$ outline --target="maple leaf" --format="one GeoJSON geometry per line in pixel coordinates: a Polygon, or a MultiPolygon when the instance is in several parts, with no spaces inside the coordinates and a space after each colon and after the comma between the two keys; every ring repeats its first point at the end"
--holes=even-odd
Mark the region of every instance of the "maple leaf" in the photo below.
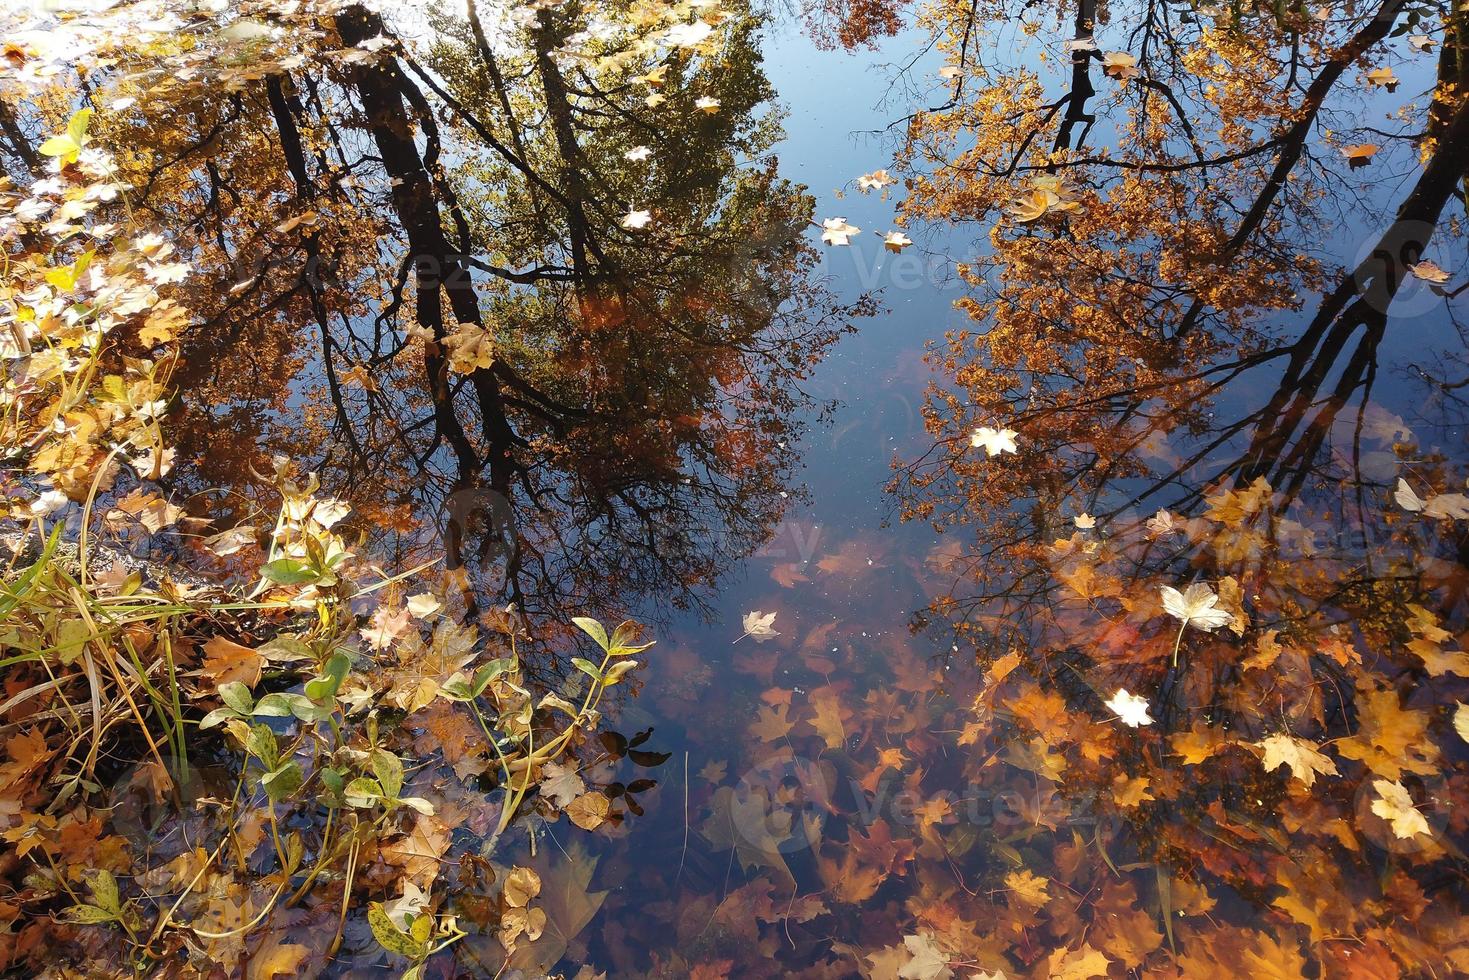
{"type": "Polygon", "coordinates": [[[438,875],[440,861],[450,844],[450,828],[436,817],[424,814],[418,814],[408,834],[382,846],[380,851],[385,861],[402,869],[405,878],[427,889],[438,875]]]}
{"type": "Polygon", "coordinates": [[[1113,778],[1113,799],[1121,807],[1128,809],[1139,806],[1142,802],[1155,799],[1149,790],[1150,779],[1146,776],[1130,777],[1125,774],[1119,774],[1113,778]]]}
{"type": "Polygon", "coordinates": [[[1149,537],[1155,538],[1181,530],[1174,515],[1165,509],[1159,509],[1155,515],[1146,522],[1146,529],[1149,537]]]}
{"type": "Polygon", "coordinates": [[[794,722],[788,718],[789,707],[786,703],[762,708],[757,712],[757,720],[748,727],[749,732],[766,742],[776,741],[785,737],[793,726],[794,722]]]}
{"type": "Polygon", "coordinates": [[[822,737],[828,748],[835,749],[840,748],[845,744],[847,736],[844,722],[851,717],[851,711],[841,704],[839,697],[830,687],[824,687],[813,692],[810,699],[815,713],[811,724],[822,737]]]}
{"type": "Polygon", "coordinates": [[[878,819],[868,827],[866,835],[855,829],[849,834],[848,845],[862,863],[879,869],[885,874],[902,874],[907,863],[915,857],[917,844],[912,840],[906,838],[899,840],[892,836],[891,828],[885,820],[878,819]]]}
{"type": "Polygon", "coordinates": [[[817,562],[817,566],[822,572],[851,577],[885,567],[874,560],[866,545],[859,541],[853,540],[845,543],[838,551],[828,554],[817,562]]]}
{"type": "Polygon", "coordinates": [[[1112,698],[1104,704],[1116,714],[1123,723],[1131,727],[1150,725],[1154,722],[1148,712],[1148,702],[1146,698],[1131,694],[1124,688],[1119,688],[1112,698]]]}
{"type": "Polygon", "coordinates": [[[1410,271],[1417,278],[1431,283],[1440,284],[1446,283],[1450,277],[1449,273],[1430,260],[1423,259],[1409,266],[1410,271]]]}
{"type": "Polygon", "coordinates": [[[811,581],[803,572],[800,563],[781,563],[774,566],[771,571],[771,578],[784,588],[793,588],[797,583],[811,581]]]}
{"type": "Polygon", "coordinates": [[[245,980],[273,980],[277,977],[294,977],[302,972],[302,965],[312,951],[305,945],[279,942],[281,935],[273,933],[248,960],[244,974],[245,980]]]}
{"type": "Polygon", "coordinates": [[[1339,775],[1334,761],[1319,752],[1313,743],[1282,733],[1276,733],[1254,744],[1263,750],[1263,766],[1268,771],[1273,771],[1283,765],[1289,766],[1294,776],[1308,788],[1313,785],[1317,774],[1339,775]]]}
{"type": "Polygon", "coordinates": [[[881,190],[897,181],[884,169],[879,169],[873,172],[861,176],[857,179],[859,190],[864,193],[874,190],[881,190]]]}
{"type": "Polygon", "coordinates": [[[1078,950],[1060,949],[1053,952],[1049,959],[1049,980],[1089,980],[1096,977],[1106,977],[1111,961],[1101,952],[1086,943],[1078,950]]]}
{"type": "Polygon", "coordinates": [[[707,114],[715,114],[721,109],[721,101],[712,97],[705,96],[697,99],[694,104],[696,109],[707,114]]]}
{"type": "Polygon", "coordinates": [[[1207,584],[1196,581],[1183,593],[1170,586],[1162,586],[1160,590],[1165,611],[1186,626],[1191,626],[1208,632],[1231,623],[1235,617],[1226,610],[1217,608],[1219,598],[1207,584]]]}
{"type": "Polygon", "coordinates": [[[492,335],[485,328],[473,323],[460,323],[456,331],[444,337],[443,344],[450,352],[450,367],[458,372],[467,374],[479,369],[488,369],[494,365],[494,344],[492,335]]]}
{"type": "Polygon", "coordinates": [[[224,684],[237,681],[250,688],[258,684],[266,658],[257,651],[220,636],[214,636],[204,645],[204,660],[198,672],[199,676],[213,683],[215,689],[224,684]]]}
{"type": "Polygon", "coordinates": [[[1105,52],[1102,58],[1103,72],[1108,76],[1118,80],[1125,81],[1137,76],[1139,72],[1136,67],[1136,57],[1126,52],[1105,52]]]}
{"type": "Polygon", "coordinates": [[[817,857],[817,868],[832,900],[842,904],[857,905],[871,897],[887,876],[887,870],[862,863],[854,852],[849,849],[844,851],[839,862],[821,853],[817,857]]]}
{"type": "Polygon", "coordinates": [[[629,150],[624,153],[624,158],[632,162],[641,162],[645,161],[651,157],[652,151],[649,147],[640,145],[629,150]]]}
{"type": "Polygon", "coordinates": [[[1419,834],[1431,834],[1430,828],[1422,813],[1418,810],[1406,788],[1400,782],[1384,779],[1374,779],[1373,786],[1380,797],[1371,804],[1372,813],[1390,822],[1394,835],[1401,839],[1409,839],[1419,834]]]}
{"type": "Polygon", "coordinates": [[[1357,733],[1334,742],[1338,754],[1345,758],[1361,761],[1374,773],[1389,780],[1399,780],[1403,771],[1427,776],[1438,771],[1439,748],[1428,735],[1430,717],[1427,712],[1402,708],[1398,693],[1391,688],[1360,691],[1357,700],[1360,723],[1357,733]]]}
{"type": "Polygon", "coordinates": [[[860,228],[849,224],[844,217],[824,219],[822,225],[823,229],[822,240],[828,244],[836,246],[846,246],[850,244],[850,239],[860,233],[860,228]]]}
{"type": "Polygon", "coordinates": [[[155,494],[146,494],[141,491],[135,491],[116,503],[114,511],[109,513],[110,518],[115,513],[133,516],[151,533],[156,533],[164,527],[174,524],[184,513],[183,509],[172,504],[155,494]]]}
{"type": "Polygon", "coordinates": [[[577,797],[586,791],[585,784],[575,767],[563,765],[554,761],[545,763],[541,770],[540,793],[560,808],[564,808],[577,797]]]}
{"type": "Polygon", "coordinates": [[[1048,903],[1051,897],[1047,889],[1049,879],[1038,876],[1026,868],[1008,873],[1004,880],[1006,887],[1016,899],[1033,909],[1039,909],[1048,903]]]}
{"type": "Polygon", "coordinates": [[[380,606],[375,611],[368,626],[358,631],[373,650],[381,650],[387,647],[407,629],[410,623],[410,613],[407,608],[390,612],[385,606],[380,606]]]}
{"type": "Polygon", "coordinates": [[[700,828],[701,834],[718,850],[733,850],[744,868],[762,867],[772,869],[789,888],[795,880],[782,853],[782,846],[793,836],[792,813],[774,801],[764,787],[747,785],[742,782],[739,787],[720,786],[715,792],[709,803],[710,814],[700,828]]]}
{"type": "Polygon", "coordinates": [[[574,839],[565,845],[564,853],[558,850],[554,858],[545,853],[533,863],[542,883],[538,911],[544,911],[545,918],[541,936],[533,941],[519,943],[509,959],[508,968],[533,976],[544,976],[565,954],[568,946],[594,918],[605,900],[607,891],[593,891],[590,886],[598,861],[589,856],[580,839],[574,839]]]}
{"type": "Polygon", "coordinates": [[[1008,452],[1012,454],[1019,453],[1016,441],[1017,431],[1008,428],[996,429],[987,426],[975,429],[971,434],[971,446],[975,448],[983,447],[989,457],[993,457],[1008,452]]]}
{"type": "Polygon", "coordinates": [[[647,227],[652,221],[651,213],[646,210],[631,210],[622,217],[619,223],[625,230],[640,230],[647,227]]]}
{"type": "Polygon", "coordinates": [[[913,934],[904,937],[904,945],[910,955],[909,961],[898,972],[899,980],[949,980],[954,974],[950,968],[948,955],[935,943],[931,935],[923,934],[913,934]]]}
{"type": "Polygon", "coordinates": [[[1390,93],[1395,91],[1399,81],[1392,69],[1387,66],[1367,71],[1365,78],[1372,87],[1383,87],[1390,93]]]}
{"type": "Polygon", "coordinates": [[[1457,706],[1454,716],[1453,723],[1456,731],[1462,739],[1469,743],[1469,707],[1462,703],[1455,702],[1457,706]]]}
{"type": "Polygon", "coordinates": [[[1197,722],[1194,728],[1187,732],[1178,732],[1169,736],[1169,742],[1172,752],[1182,757],[1183,761],[1186,765],[1197,765],[1216,754],[1228,745],[1234,744],[1223,732],[1197,722]]]}
{"type": "Polygon", "coordinates": [[[894,230],[886,233],[883,242],[885,249],[894,253],[900,253],[907,247],[913,244],[912,240],[901,231],[894,230]]]}
{"type": "Polygon", "coordinates": [[[744,633],[733,642],[737,642],[747,636],[754,639],[756,643],[763,643],[780,635],[773,627],[777,612],[764,613],[756,610],[745,613],[742,622],[744,633]]]}

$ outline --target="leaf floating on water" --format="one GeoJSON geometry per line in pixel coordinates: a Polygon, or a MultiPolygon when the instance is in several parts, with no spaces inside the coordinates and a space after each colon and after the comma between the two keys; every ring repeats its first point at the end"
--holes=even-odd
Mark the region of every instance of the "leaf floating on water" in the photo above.
{"type": "Polygon", "coordinates": [[[1372,157],[1378,152],[1379,147],[1373,144],[1357,144],[1343,147],[1342,152],[1349,163],[1350,169],[1356,169],[1367,166],[1370,162],[1372,157]]]}
{"type": "Polygon", "coordinates": [[[1379,797],[1370,804],[1372,813],[1390,822],[1393,833],[1398,839],[1410,839],[1420,834],[1427,835],[1431,833],[1427,820],[1416,807],[1406,788],[1396,781],[1376,778],[1372,784],[1379,797]]]}
{"type": "Polygon", "coordinates": [[[822,240],[832,246],[846,246],[850,244],[850,239],[860,233],[860,228],[849,224],[844,217],[827,218],[823,222],[822,240]]]}
{"type": "Polygon", "coordinates": [[[887,233],[883,243],[885,248],[889,251],[896,253],[900,253],[907,247],[913,244],[912,240],[905,234],[900,231],[895,230],[887,233]]]}
{"type": "Polygon", "coordinates": [[[1192,583],[1183,593],[1168,585],[1160,588],[1164,610],[1171,616],[1179,620],[1186,626],[1191,626],[1209,632],[1233,622],[1235,617],[1226,610],[1218,608],[1219,596],[1205,583],[1192,583]]]}
{"type": "Polygon", "coordinates": [[[744,615],[742,623],[744,632],[735,642],[748,636],[758,643],[765,643],[781,634],[772,627],[778,613],[774,612],[766,613],[756,610],[748,612],[744,615]]]}
{"type": "Polygon", "coordinates": [[[597,791],[581,794],[563,808],[569,819],[580,828],[589,831],[595,830],[607,821],[610,811],[610,801],[604,793],[597,791]]]}
{"type": "Polygon", "coordinates": [[[1284,765],[1289,767],[1294,777],[1308,788],[1314,785],[1317,773],[1328,775],[1339,775],[1335,762],[1319,752],[1313,743],[1280,732],[1255,743],[1263,752],[1262,764],[1267,771],[1272,771],[1284,765]]]}
{"type": "Polygon", "coordinates": [[[993,457],[1007,452],[1013,454],[1018,454],[1018,447],[1016,442],[1017,432],[1009,428],[997,429],[987,426],[977,428],[971,433],[970,440],[971,446],[975,448],[983,448],[988,456],[993,457]]]}
{"type": "Polygon", "coordinates": [[[1469,519],[1469,495],[1462,493],[1450,493],[1431,495],[1427,498],[1421,498],[1416,494],[1405,480],[1400,478],[1395,491],[1394,498],[1400,507],[1408,511],[1422,514],[1426,517],[1441,519],[1469,519]]]}
{"type": "Polygon", "coordinates": [[[1148,713],[1148,702],[1146,698],[1131,694],[1124,688],[1119,688],[1112,698],[1104,703],[1125,724],[1134,728],[1152,724],[1154,720],[1148,713]]]}

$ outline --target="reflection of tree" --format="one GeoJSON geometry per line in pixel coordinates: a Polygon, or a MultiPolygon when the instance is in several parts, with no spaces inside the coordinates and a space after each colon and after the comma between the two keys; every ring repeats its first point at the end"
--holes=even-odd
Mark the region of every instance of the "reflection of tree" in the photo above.
{"type": "MultiPolygon", "coordinates": [[[[1034,72],[968,66],[952,107],[914,120],[908,145],[917,188],[904,207],[918,217],[989,218],[1010,207],[990,236],[992,252],[966,271],[975,293],[963,305],[984,330],[955,332],[939,355],[954,384],[934,389],[928,418],[940,445],[901,474],[907,513],[946,526],[974,521],[985,528],[964,567],[1021,603],[1032,601],[1048,587],[1043,552],[1062,521],[1061,504],[1105,516],[1140,507],[1198,502],[1201,487],[1225,476],[1247,484],[1263,476],[1289,499],[1343,477],[1334,467],[1355,455],[1328,453],[1348,405],[1357,404],[1356,438],[1360,440],[1391,304],[1425,250],[1461,178],[1466,119],[1452,43],[1439,56],[1439,88],[1414,142],[1422,148],[1423,168],[1362,260],[1334,277],[1323,274],[1319,255],[1336,231],[1324,215],[1328,181],[1342,179],[1319,137],[1319,119],[1346,119],[1355,67],[1392,30],[1401,8],[1390,3],[1351,22],[1306,28],[1323,57],[1309,66],[1290,33],[1263,23],[1249,33],[1179,28],[1141,49],[1134,80],[1098,106],[1092,71],[1117,59],[1086,48],[1075,53],[1067,89],[1051,98],[1034,72]],[[998,465],[967,445],[969,430],[989,423],[1022,431],[1022,466],[998,465]],[[1320,305],[1298,331],[1280,326],[1307,291],[1321,295],[1320,305]],[[1116,144],[1104,153],[1086,145],[1097,132],[1116,144]],[[1020,551],[1035,561],[1018,567],[1004,558],[1020,551]]],[[[984,604],[961,589],[943,602],[961,620],[984,604]]],[[[1073,27],[1076,38],[1091,38],[1092,13],[1083,6],[1073,27]]],[[[1134,14],[1147,29],[1156,12],[1149,7],[1134,14]]],[[[1135,16],[1113,9],[1113,28],[1135,16]]]]}
{"type": "MultiPolygon", "coordinates": [[[[1356,210],[1344,192],[1346,166],[1322,126],[1350,132],[1358,71],[1375,63],[1404,8],[1389,2],[1349,22],[1233,31],[1170,25],[1154,6],[1109,10],[1141,73],[1123,88],[1093,72],[1128,75],[1126,61],[1106,51],[1078,52],[1059,97],[1030,72],[968,65],[951,106],[913,120],[908,150],[915,190],[904,208],[914,217],[994,221],[989,253],[969,269],[971,330],[954,332],[934,354],[946,377],[930,394],[926,413],[935,448],[900,472],[894,486],[908,516],[976,533],[933,563],[942,575],[932,613],[993,650],[971,732],[978,759],[1004,758],[1011,768],[982,774],[985,785],[1008,786],[1019,770],[1102,816],[1093,842],[1112,876],[1132,863],[1157,875],[1138,889],[1166,918],[1180,908],[1179,881],[1240,904],[1209,922],[1169,931],[1170,962],[1186,975],[1292,975],[1343,967],[1325,935],[1360,943],[1391,970],[1421,969],[1422,953],[1390,933],[1395,891],[1459,878],[1463,823],[1448,816],[1465,789],[1445,708],[1462,699],[1469,663],[1452,642],[1464,621],[1462,534],[1403,512],[1390,491],[1400,474],[1434,490],[1457,482],[1376,399],[1385,360],[1412,325],[1389,315],[1420,258],[1451,254],[1469,143],[1469,111],[1451,23],[1431,99],[1410,140],[1387,133],[1388,154],[1413,148],[1410,179],[1370,184],[1369,206],[1356,210]],[[1217,634],[1186,626],[1163,610],[1159,587],[1208,583],[1233,619],[1217,634]],[[1343,270],[1328,271],[1334,240],[1377,208],[1393,217],[1343,270]],[[1398,786],[1433,826],[1432,833],[1399,835],[1380,820],[1384,794],[1398,786]],[[1120,687],[1147,697],[1153,724],[1132,733],[1103,705],[1120,687]],[[990,458],[968,439],[978,425],[1017,429],[1020,453],[990,458]],[[1321,749],[1306,777],[1269,754],[1321,749]],[[1259,932],[1259,917],[1281,913],[1299,934],[1259,932]],[[1385,886],[1370,855],[1390,851],[1397,883],[1385,886]]],[[[1061,857],[1064,835],[1025,847],[1024,866],[1085,892],[1093,862],[1061,857]]],[[[1088,38],[1096,25],[1082,12],[1074,34],[1088,38]]],[[[1043,918],[1075,935],[1053,906],[1043,918]]]]}
{"type": "Polygon", "coordinates": [[[784,508],[803,375],[838,333],[841,313],[812,289],[805,233],[812,201],[778,175],[768,152],[778,133],[756,47],[757,17],[737,12],[690,48],[662,41],[666,26],[702,24],[688,9],[544,10],[526,27],[484,24],[471,4],[468,23],[444,22],[424,61],[388,38],[377,16],[348,7],[299,58],[257,52],[264,66],[232,95],[191,91],[147,101],[107,122],[114,137],[158,148],[132,177],[141,214],[199,237],[196,308],[208,321],[189,335],[181,454],[198,460],[201,482],[237,487],[270,451],[294,455],[381,526],[404,529],[405,512],[470,514],[445,530],[453,564],[481,577],[482,599],[517,602],[529,613],[625,606],[641,594],[689,605],[727,564],[765,539],[784,508]],[[478,575],[512,516],[518,548],[478,575]],[[624,214],[649,211],[648,228],[623,227],[624,214]],[[237,434],[227,453],[218,451],[221,426],[237,434]],[[645,161],[626,157],[638,145],[651,149],[645,161]]]}

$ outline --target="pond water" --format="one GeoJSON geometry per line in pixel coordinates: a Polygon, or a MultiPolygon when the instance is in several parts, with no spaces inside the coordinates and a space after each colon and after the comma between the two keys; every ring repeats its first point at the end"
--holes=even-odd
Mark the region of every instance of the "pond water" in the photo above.
{"type": "MultiPolygon", "coordinates": [[[[117,152],[133,218],[173,240],[194,271],[181,290],[200,322],[181,337],[170,497],[220,528],[262,520],[255,498],[274,455],[288,457],[352,507],[359,551],[385,570],[445,559],[424,580],[465,621],[523,616],[528,673],[574,697],[575,615],[645,622],[657,644],[578,756],[577,787],[608,793],[614,818],[589,834],[546,805],[486,845],[502,795],[478,730],[442,700],[390,712],[414,793],[433,802],[451,843],[411,876],[470,934],[426,962],[424,976],[805,977],[1381,977],[1469,975],[1465,838],[1469,830],[1466,475],[1465,174],[1469,152],[1463,12],[1392,1],[1306,10],[1155,3],[926,3],[752,10],[737,2],[479,5],[480,36],[458,8],[387,11],[385,25],[351,5],[249,3],[221,11],[156,2],[25,23],[29,58],[57,68],[15,81],[5,160],[18,185],[58,110],[35,93],[81,64],[97,77],[98,139],[117,152]],[[472,855],[538,869],[548,928],[507,958],[487,913],[472,855]]],[[[337,955],[325,956],[338,909],[325,900],[280,911],[241,962],[289,945],[299,972],[352,977],[404,966],[377,946],[362,907],[401,894],[393,860],[367,861],[337,955]]],[[[184,560],[185,543],[132,542],[158,560],[184,560]]],[[[414,666],[436,686],[461,662],[414,666]]]]}

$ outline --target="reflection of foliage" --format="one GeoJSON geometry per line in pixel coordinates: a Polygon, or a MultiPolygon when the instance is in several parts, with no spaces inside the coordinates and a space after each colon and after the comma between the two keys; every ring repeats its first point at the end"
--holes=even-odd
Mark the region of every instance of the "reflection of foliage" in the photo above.
{"type": "MultiPolygon", "coordinates": [[[[1247,32],[1208,17],[1161,26],[1158,5],[1107,9],[1077,3],[1070,70],[1058,95],[1037,71],[970,61],[963,53],[982,16],[967,4],[930,8],[957,72],[951,104],[913,120],[905,153],[913,181],[907,216],[992,221],[989,252],[962,270],[973,291],[961,304],[976,326],[953,333],[933,356],[946,376],[931,392],[926,417],[938,444],[895,480],[907,516],[978,533],[941,556],[954,583],[932,603],[935,617],[982,644],[989,669],[962,742],[1030,773],[1074,804],[1085,793],[1102,825],[1083,838],[1053,819],[1020,853],[1025,869],[1081,896],[1127,884],[1119,922],[1150,906],[1149,920],[1088,941],[1114,964],[1208,976],[1347,970],[1338,940],[1349,938],[1390,976],[1465,954],[1440,931],[1461,914],[1454,901],[1430,913],[1412,897],[1461,872],[1461,743],[1444,709],[1463,697],[1462,528],[1395,510],[1390,490],[1403,473],[1441,493],[1445,479],[1402,421],[1371,401],[1391,305],[1439,235],[1461,185],[1469,118],[1451,21],[1428,110],[1398,133],[1378,134],[1420,169],[1354,264],[1332,272],[1334,236],[1360,216],[1331,213],[1326,198],[1349,164],[1319,129],[1330,120],[1333,143],[1353,132],[1358,72],[1381,63],[1404,8],[1392,1],[1343,19],[1253,24],[1247,32]],[[991,459],[970,446],[976,426],[1016,429],[1019,453],[991,459]],[[1204,582],[1218,590],[1217,634],[1187,630],[1190,610],[1206,615],[1204,582]],[[1240,908],[1275,909],[1299,931],[1257,932],[1240,908]],[[1442,945],[1432,956],[1398,930],[1404,916],[1442,945]],[[1106,52],[1107,37],[1143,39],[1139,54],[1106,52]],[[1380,880],[1373,854],[1392,854],[1391,876],[1380,880]],[[1146,695],[1150,714],[1137,713],[1123,690],[1146,695]],[[1193,585],[1195,604],[1159,591],[1193,585]]],[[[1049,928],[1065,943],[1052,956],[1081,955],[1055,901],[1026,882],[1006,882],[1027,943],[1049,928]]],[[[932,929],[951,959],[994,948],[932,929]]],[[[989,911],[965,909],[958,919],[985,921],[989,911]]]]}
{"type": "MultiPolygon", "coordinates": [[[[167,28],[175,12],[124,7],[7,49],[3,90],[6,145],[31,191],[6,194],[4,312],[14,386],[6,432],[20,542],[73,500],[84,503],[78,544],[46,536],[3,595],[7,687],[4,837],[14,850],[7,961],[74,960],[86,974],[243,964],[267,978],[337,954],[364,896],[371,935],[418,974],[431,955],[463,939],[476,957],[549,969],[597,909],[587,859],[543,872],[489,866],[510,826],[567,819],[587,831],[638,813],[653,778],[614,779],[618,760],[652,768],[668,757],[639,747],[651,733],[588,742],[606,707],[602,695],[637,667],[635,629],[574,620],[603,650],[560,671],[520,660],[529,615],[566,615],[564,603],[609,604],[636,587],[691,596],[778,517],[796,383],[837,333],[802,290],[810,258],[800,240],[811,202],[767,165],[743,166],[766,149],[773,124],[749,120],[765,98],[748,22],[727,29],[737,42],[713,78],[729,119],[669,146],[691,154],[654,227],[636,238],[609,221],[566,136],[505,157],[566,221],[558,230],[534,211],[493,216],[473,188],[508,179],[468,163],[446,177],[436,116],[404,73],[417,66],[361,7],[321,24],[292,4],[260,3],[167,28]],[[416,481],[427,493],[488,488],[504,499],[519,493],[536,521],[509,587],[521,610],[489,612],[455,598],[453,574],[406,598],[401,574],[359,591],[365,529],[393,523],[394,506],[373,493],[416,481]],[[464,931],[433,886],[462,826],[481,840],[473,924],[495,956],[464,931]],[[190,408],[194,458],[234,417],[259,443],[179,467],[162,441],[171,379],[190,408]],[[221,514],[185,511],[162,494],[224,476],[229,525],[194,551],[186,539],[221,514]],[[148,800],[157,823],[130,834],[100,799],[114,780],[148,800]],[[138,540],[217,565],[221,581],[132,559],[122,548],[138,540]],[[47,142],[27,138],[82,95],[108,109],[89,133],[89,109],[47,142]],[[274,530],[262,536],[251,508],[269,482],[284,497],[274,530]],[[538,272],[512,272],[481,257],[537,248],[547,256],[538,272]],[[189,759],[220,751],[219,782],[201,793],[189,759]],[[190,272],[182,292],[207,319],[197,324],[165,293],[190,272]],[[374,268],[402,237],[410,255],[381,280],[374,268]],[[496,235],[527,222],[551,234],[534,245],[496,235]],[[472,265],[514,289],[477,289],[459,274],[472,265]],[[346,501],[316,496],[322,484],[366,499],[353,523],[346,501]],[[308,478],[284,455],[263,466],[271,448],[320,462],[308,478]],[[78,222],[93,210],[122,222],[125,234],[78,222]],[[173,242],[139,230],[146,221],[181,230],[173,242]],[[509,636],[509,652],[485,657],[492,633],[509,636]],[[415,111],[425,149],[398,124],[415,111]],[[323,398],[291,392],[319,381],[323,398]],[[32,181],[50,157],[58,175],[32,181]]],[[[597,116],[560,90],[565,26],[549,15],[529,32],[540,93],[568,112],[597,116]]]]}
{"type": "MultiPolygon", "coordinates": [[[[445,21],[427,54],[401,48],[375,17],[349,7],[328,23],[271,12],[286,29],[250,42],[248,77],[222,87],[162,83],[106,122],[110,137],[151,149],[125,162],[140,214],[197,232],[190,257],[198,271],[190,301],[205,319],[189,333],[181,376],[182,454],[196,460],[191,485],[243,487],[272,451],[313,461],[324,483],[387,533],[415,531],[409,513],[426,515],[466,492],[499,502],[483,532],[447,522],[451,557],[483,600],[513,600],[534,617],[568,607],[615,609],[636,595],[664,594],[675,605],[696,605],[721,570],[764,540],[784,510],[804,377],[839,332],[843,315],[809,281],[813,256],[802,238],[812,200],[777,174],[769,149],[779,130],[755,45],[759,18],[737,8],[703,12],[712,28],[667,40],[669,25],[698,26],[701,8],[630,4],[625,8],[548,10],[522,25],[445,21]],[[489,567],[483,542],[509,538],[518,546],[489,567]],[[251,451],[217,452],[219,429],[231,428],[251,451]],[[649,211],[650,227],[629,231],[619,222],[629,208],[649,211]],[[698,98],[715,98],[718,112],[696,111],[698,98]]],[[[395,542],[411,561],[420,536],[409,532],[395,542]]],[[[117,91],[143,95],[132,75],[122,78],[117,91]]]]}

